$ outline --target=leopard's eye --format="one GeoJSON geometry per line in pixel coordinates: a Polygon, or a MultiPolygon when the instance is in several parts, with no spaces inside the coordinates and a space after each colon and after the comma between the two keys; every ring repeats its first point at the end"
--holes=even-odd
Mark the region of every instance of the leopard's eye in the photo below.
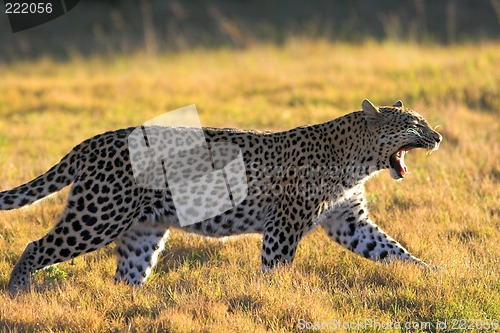
{"type": "Polygon", "coordinates": [[[419,130],[417,126],[418,125],[414,125],[410,127],[405,131],[408,133],[410,133],[420,137],[421,135],[419,130]]]}

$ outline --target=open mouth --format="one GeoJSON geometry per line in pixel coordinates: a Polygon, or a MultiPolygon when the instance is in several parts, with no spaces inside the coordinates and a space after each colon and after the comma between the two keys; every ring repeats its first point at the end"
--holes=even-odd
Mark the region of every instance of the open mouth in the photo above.
{"type": "Polygon", "coordinates": [[[394,174],[398,177],[393,177],[397,179],[404,178],[405,175],[409,173],[407,166],[405,164],[404,158],[407,152],[415,148],[415,147],[408,146],[402,148],[395,153],[390,156],[390,163],[391,169],[396,173],[394,174]]]}
{"type": "Polygon", "coordinates": [[[421,147],[408,145],[401,148],[396,152],[390,156],[390,164],[392,171],[396,174],[391,173],[393,178],[400,179],[405,177],[409,172],[404,160],[405,156],[409,151],[421,147]]]}
{"type": "MultiPolygon", "coordinates": [[[[418,148],[426,148],[423,146],[408,145],[401,148],[396,152],[390,156],[390,160],[391,174],[395,179],[402,179],[406,174],[410,173],[405,163],[404,159],[406,154],[411,150],[418,148]]],[[[438,149],[439,145],[437,143],[435,147],[428,149],[427,154],[429,154],[438,149]]]]}

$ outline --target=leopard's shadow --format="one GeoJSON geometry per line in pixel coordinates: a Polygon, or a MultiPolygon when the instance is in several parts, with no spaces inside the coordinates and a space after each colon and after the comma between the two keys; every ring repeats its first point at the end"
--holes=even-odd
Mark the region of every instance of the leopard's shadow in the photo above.
{"type": "Polygon", "coordinates": [[[188,236],[166,244],[165,248],[160,255],[155,270],[161,272],[167,272],[179,269],[186,266],[190,268],[203,266],[209,263],[224,261],[224,256],[221,252],[226,246],[223,241],[216,240],[191,238],[194,240],[190,243],[190,237],[188,236]]]}

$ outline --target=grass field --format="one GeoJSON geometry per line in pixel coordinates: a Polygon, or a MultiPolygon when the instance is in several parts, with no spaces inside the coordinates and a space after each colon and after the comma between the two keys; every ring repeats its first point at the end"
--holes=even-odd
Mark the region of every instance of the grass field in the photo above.
{"type": "Polygon", "coordinates": [[[389,105],[400,99],[408,106],[422,113],[445,137],[440,150],[427,157],[424,151],[413,151],[405,160],[411,172],[401,183],[391,179],[387,170],[367,183],[372,219],[419,258],[443,269],[429,272],[405,263],[383,265],[360,258],[330,241],[321,229],[313,232],[301,242],[293,267],[266,276],[260,272],[260,238],[251,236],[223,242],[173,233],[150,281],[140,290],[112,283],[115,266],[112,246],[35,274],[41,290],[11,298],[5,292],[10,272],[28,242],[44,235],[54,224],[63,207],[67,190],[26,209],[0,213],[0,331],[13,332],[295,332],[320,322],[331,322],[316,331],[334,331],[335,325],[355,322],[352,331],[377,332],[382,327],[356,325],[370,320],[381,325],[411,323],[410,331],[450,331],[453,326],[486,332],[500,321],[500,64],[500,43],[490,43],[449,46],[365,42],[359,46],[293,39],[281,46],[257,44],[244,50],[192,50],[152,59],[140,54],[128,57],[82,59],[77,57],[66,63],[55,63],[48,58],[32,63],[0,64],[0,190],[19,185],[46,171],[77,143],[102,131],[137,125],[164,112],[195,102],[203,125],[281,130],[331,119],[358,109],[364,97],[379,105],[389,105]]]}

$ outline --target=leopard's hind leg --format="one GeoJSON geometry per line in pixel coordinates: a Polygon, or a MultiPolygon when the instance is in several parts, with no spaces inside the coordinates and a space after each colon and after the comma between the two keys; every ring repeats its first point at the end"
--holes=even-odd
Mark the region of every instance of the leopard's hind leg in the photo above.
{"type": "Polygon", "coordinates": [[[69,260],[83,254],[97,250],[112,242],[120,233],[128,227],[129,222],[125,219],[120,223],[111,224],[98,222],[99,216],[87,214],[77,217],[71,208],[66,208],[55,227],[52,228],[46,235],[39,239],[29,243],[12,271],[8,285],[8,289],[11,294],[15,294],[19,291],[26,291],[31,289],[31,283],[32,273],[37,270],[51,265],[57,263],[69,260]]]}
{"type": "Polygon", "coordinates": [[[12,271],[8,285],[8,290],[12,295],[20,291],[25,291],[31,289],[31,276],[34,271],[53,264],[69,260],[83,254],[97,250],[112,242],[125,230],[129,228],[133,219],[137,216],[136,212],[127,210],[128,205],[134,207],[138,192],[128,204],[123,199],[121,203],[110,203],[95,197],[100,194],[95,194],[95,187],[82,186],[77,180],[71,190],[66,206],[57,223],[46,235],[39,239],[29,243],[12,271]]]}
{"type": "Polygon", "coordinates": [[[135,222],[130,229],[123,233],[116,241],[117,268],[114,279],[117,282],[123,281],[139,287],[147,280],[157,262],[157,258],[164,248],[165,243],[169,235],[168,225],[151,217],[152,218],[144,218],[135,222]]]}

